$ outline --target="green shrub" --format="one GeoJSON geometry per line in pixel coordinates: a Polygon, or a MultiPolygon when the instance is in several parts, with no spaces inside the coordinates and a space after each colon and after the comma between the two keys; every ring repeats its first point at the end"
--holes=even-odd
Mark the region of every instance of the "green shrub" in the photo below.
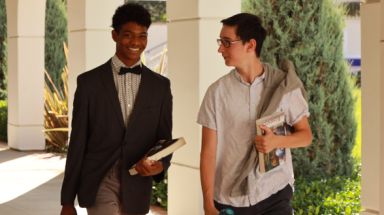
{"type": "MultiPolygon", "coordinates": [[[[53,82],[59,89],[64,87],[63,80],[62,82],[61,76],[63,69],[66,64],[66,59],[65,55],[63,51],[63,40],[67,45],[68,43],[67,17],[67,12],[65,6],[66,3],[61,0],[47,0],[46,3],[45,26],[45,68],[48,72],[53,82]]],[[[46,82],[50,82],[49,81],[46,77],[46,82]]],[[[50,87],[53,92],[55,90],[51,87],[50,87]]]]}
{"type": "Polygon", "coordinates": [[[305,175],[328,177],[335,175],[351,176],[355,162],[351,154],[352,150],[356,143],[357,125],[354,110],[353,84],[349,72],[348,64],[343,55],[343,30],[345,26],[346,7],[331,0],[320,0],[316,1],[302,0],[277,0],[273,1],[257,0],[242,0],[242,11],[258,15],[262,18],[264,26],[268,32],[260,58],[264,62],[268,62],[275,67],[279,67],[281,60],[285,58],[291,61],[295,67],[296,72],[303,83],[307,93],[310,115],[308,119],[313,135],[313,141],[309,146],[292,150],[293,165],[296,176],[305,175]]]}
{"type": "Polygon", "coordinates": [[[7,116],[8,116],[7,112],[8,110],[7,101],[4,101],[0,100],[0,140],[7,142],[7,116]]]}
{"type": "Polygon", "coordinates": [[[351,73],[351,78],[353,79],[355,86],[357,86],[359,89],[361,86],[361,71],[356,72],[355,74],[353,73],[351,73]]]}
{"type": "Polygon", "coordinates": [[[0,0],[0,100],[6,100],[7,96],[7,17],[6,13],[5,0],[0,0]]]}
{"type": "Polygon", "coordinates": [[[324,214],[359,214],[361,209],[360,202],[361,178],[361,164],[358,164],[350,178],[343,176],[336,176],[329,178],[322,178],[320,175],[316,177],[306,176],[299,176],[295,181],[294,186],[295,188],[294,197],[291,203],[295,211],[295,214],[311,215],[324,214]]]}
{"type": "Polygon", "coordinates": [[[167,179],[168,173],[165,174],[165,179],[159,183],[153,182],[152,192],[151,201],[151,205],[158,205],[164,207],[165,210],[167,210],[168,202],[167,200],[168,196],[167,192],[168,190],[167,179]]]}
{"type": "Polygon", "coordinates": [[[354,148],[353,147],[352,155],[355,159],[357,163],[361,163],[361,89],[360,87],[356,87],[353,93],[356,99],[355,104],[355,114],[357,121],[358,126],[356,140],[356,144],[354,148]]]}

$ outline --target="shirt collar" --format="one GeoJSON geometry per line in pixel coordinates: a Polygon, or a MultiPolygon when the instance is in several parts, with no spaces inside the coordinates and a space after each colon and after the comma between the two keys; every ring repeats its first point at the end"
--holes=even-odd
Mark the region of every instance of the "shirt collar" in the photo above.
{"type": "MultiPolygon", "coordinates": [[[[252,85],[256,85],[263,81],[264,81],[265,75],[265,69],[263,73],[260,77],[256,77],[252,84],[252,85]]],[[[234,70],[235,76],[239,82],[247,85],[251,85],[250,84],[244,81],[243,80],[241,76],[236,69],[236,67],[234,70]]],[[[263,66],[264,68],[264,65],[263,66]]]]}
{"type": "MultiPolygon", "coordinates": [[[[128,68],[116,55],[115,54],[112,58],[112,63],[115,69],[114,71],[118,73],[119,73],[121,67],[125,67],[128,68]]],[[[142,63],[141,58],[140,60],[130,67],[129,68],[134,68],[135,67],[140,65],[140,67],[142,67],[142,63]]]]}

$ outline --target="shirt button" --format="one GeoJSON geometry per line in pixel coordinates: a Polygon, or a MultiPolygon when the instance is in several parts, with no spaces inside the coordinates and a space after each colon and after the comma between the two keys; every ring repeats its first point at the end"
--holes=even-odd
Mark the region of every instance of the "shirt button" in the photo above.
{"type": "Polygon", "coordinates": [[[131,107],[130,103],[129,105],[128,103],[128,107],[131,107]]]}

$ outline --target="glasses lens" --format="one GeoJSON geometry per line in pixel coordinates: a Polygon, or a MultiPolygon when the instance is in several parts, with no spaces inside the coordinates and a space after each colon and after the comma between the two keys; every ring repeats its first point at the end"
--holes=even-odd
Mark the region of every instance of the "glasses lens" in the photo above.
{"type": "Polygon", "coordinates": [[[222,42],[224,46],[224,47],[228,48],[230,46],[230,42],[226,41],[222,41],[222,42]]]}
{"type": "Polygon", "coordinates": [[[220,47],[221,43],[221,40],[219,39],[217,39],[217,43],[220,47]]]}

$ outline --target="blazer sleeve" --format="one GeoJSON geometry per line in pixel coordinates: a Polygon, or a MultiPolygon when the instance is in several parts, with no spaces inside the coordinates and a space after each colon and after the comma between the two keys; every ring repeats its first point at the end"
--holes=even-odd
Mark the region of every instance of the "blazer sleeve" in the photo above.
{"type": "MultiPolygon", "coordinates": [[[[172,139],[172,104],[173,106],[172,97],[170,86],[170,82],[167,78],[168,83],[167,81],[166,91],[162,104],[159,123],[157,130],[156,139],[159,140],[168,139],[172,139]]],[[[170,161],[172,157],[172,154],[169,155],[161,159],[163,166],[164,170],[160,173],[157,175],[152,176],[155,182],[159,183],[159,182],[163,180],[168,169],[170,165],[170,161]]]]}
{"type": "Polygon", "coordinates": [[[73,108],[72,127],[69,147],[67,155],[67,159],[66,163],[64,179],[62,186],[61,195],[61,205],[69,203],[73,204],[77,194],[79,185],[82,165],[84,154],[85,149],[88,138],[88,102],[87,95],[84,83],[80,75],[77,79],[77,87],[74,98],[73,108]]]}

